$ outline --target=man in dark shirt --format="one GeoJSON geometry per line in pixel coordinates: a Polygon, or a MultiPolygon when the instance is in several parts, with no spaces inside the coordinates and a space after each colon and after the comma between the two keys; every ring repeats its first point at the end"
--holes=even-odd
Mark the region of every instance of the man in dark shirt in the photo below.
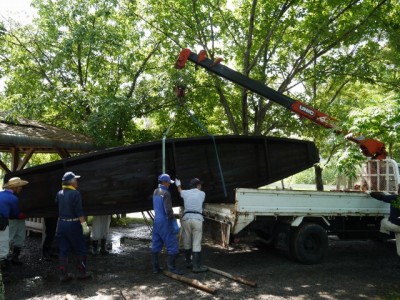
{"type": "Polygon", "coordinates": [[[380,192],[371,192],[370,195],[374,198],[378,200],[383,201],[390,204],[390,212],[389,216],[382,219],[381,223],[380,232],[389,234],[391,232],[395,233],[396,243],[396,247],[398,256],[400,256],[400,197],[400,184],[398,190],[398,194],[387,194],[380,192]]]}
{"type": "Polygon", "coordinates": [[[87,271],[86,261],[87,257],[86,240],[85,236],[90,232],[85,218],[82,203],[81,193],[77,190],[78,184],[77,179],[81,177],[71,172],[66,172],[62,179],[62,189],[57,193],[56,200],[59,211],[59,219],[57,231],[57,235],[59,246],[59,257],[60,281],[69,281],[73,276],[67,272],[68,260],[68,255],[72,250],[77,256],[77,267],[79,272],[78,279],[84,279],[92,277],[87,271]]]}

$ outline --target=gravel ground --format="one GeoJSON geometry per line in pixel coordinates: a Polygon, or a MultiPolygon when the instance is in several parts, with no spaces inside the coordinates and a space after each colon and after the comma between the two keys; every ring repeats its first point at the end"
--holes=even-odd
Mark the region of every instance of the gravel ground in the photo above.
{"type": "MultiPolygon", "coordinates": [[[[215,294],[211,294],[160,274],[154,276],[151,271],[150,258],[150,233],[146,226],[135,225],[129,228],[112,228],[111,238],[113,247],[111,253],[105,256],[88,256],[88,267],[93,274],[93,279],[85,281],[73,280],[67,283],[58,282],[57,262],[40,261],[40,246],[41,236],[35,235],[29,236],[22,254],[23,266],[11,266],[11,282],[5,285],[7,300],[18,299],[49,299],[53,300],[64,299],[279,299],[391,299],[400,299],[400,269],[396,266],[400,263],[393,241],[381,243],[370,241],[341,241],[330,239],[329,253],[323,263],[311,266],[295,263],[276,250],[259,248],[248,245],[237,245],[229,250],[221,248],[205,240],[203,250],[204,264],[234,275],[240,275],[257,282],[257,288],[239,283],[221,275],[211,272],[195,274],[184,268],[183,255],[178,258],[178,266],[185,270],[185,276],[198,281],[216,290],[215,294]]],[[[159,258],[165,263],[165,253],[159,258]]]]}

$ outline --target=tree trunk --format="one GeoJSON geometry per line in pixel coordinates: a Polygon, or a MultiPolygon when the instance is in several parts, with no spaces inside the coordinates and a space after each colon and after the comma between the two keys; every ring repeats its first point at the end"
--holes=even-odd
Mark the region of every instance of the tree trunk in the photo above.
{"type": "Polygon", "coordinates": [[[322,177],[322,173],[323,169],[318,165],[314,165],[315,177],[316,187],[317,191],[324,191],[324,189],[322,177]]]}

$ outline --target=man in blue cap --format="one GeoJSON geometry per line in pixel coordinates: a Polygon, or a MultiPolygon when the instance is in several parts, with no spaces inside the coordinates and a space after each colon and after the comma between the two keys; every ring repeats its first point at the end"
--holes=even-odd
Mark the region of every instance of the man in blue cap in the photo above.
{"type": "Polygon", "coordinates": [[[80,192],[77,190],[78,184],[77,179],[81,177],[71,172],[66,172],[62,178],[62,189],[57,193],[56,202],[58,204],[59,214],[59,219],[57,231],[57,237],[59,245],[59,257],[60,281],[68,281],[72,279],[72,275],[67,272],[68,260],[68,256],[71,250],[74,251],[77,256],[77,267],[79,272],[78,279],[84,279],[92,277],[87,271],[86,261],[87,257],[86,240],[85,235],[89,235],[89,229],[85,217],[82,204],[82,200],[80,192]]]}
{"type": "Polygon", "coordinates": [[[167,265],[170,272],[181,275],[183,274],[180,270],[176,268],[176,261],[179,251],[179,246],[176,233],[174,232],[173,223],[174,219],[172,205],[172,198],[168,189],[173,182],[168,174],[161,174],[158,178],[159,186],[154,190],[153,197],[153,207],[155,215],[154,219],[152,235],[152,257],[153,273],[158,273],[162,270],[159,265],[159,261],[158,256],[164,245],[166,246],[168,256],[167,261],[167,265]]]}

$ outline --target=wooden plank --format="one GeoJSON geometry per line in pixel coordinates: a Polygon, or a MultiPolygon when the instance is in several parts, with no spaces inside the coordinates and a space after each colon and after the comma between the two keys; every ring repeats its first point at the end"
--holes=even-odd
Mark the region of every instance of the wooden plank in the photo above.
{"type": "Polygon", "coordinates": [[[10,170],[3,161],[0,160],[0,167],[7,173],[11,172],[10,171],[10,170]]]}
{"type": "Polygon", "coordinates": [[[25,155],[21,161],[19,163],[17,169],[20,170],[24,168],[29,161],[35,151],[35,149],[34,148],[30,148],[25,154],[25,155]]]}
{"type": "Polygon", "coordinates": [[[247,279],[241,276],[236,276],[220,270],[206,266],[204,266],[208,268],[208,270],[217,274],[224,276],[233,280],[250,286],[255,287],[257,286],[257,283],[253,281],[247,279]]]}
{"type": "Polygon", "coordinates": [[[163,273],[165,275],[169,277],[180,281],[188,284],[194,287],[209,293],[214,294],[215,294],[216,290],[207,286],[203,284],[197,280],[189,278],[184,276],[178,275],[168,271],[164,270],[163,273]]]}

